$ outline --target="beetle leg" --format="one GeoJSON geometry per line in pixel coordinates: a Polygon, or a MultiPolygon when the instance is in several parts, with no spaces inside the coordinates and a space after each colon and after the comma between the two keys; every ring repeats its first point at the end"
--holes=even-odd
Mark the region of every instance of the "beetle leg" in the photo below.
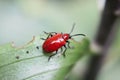
{"type": "Polygon", "coordinates": [[[55,34],[57,34],[56,32],[48,32],[50,33],[43,31],[46,35],[47,35],[49,36],[45,39],[42,38],[42,40],[46,40],[47,39],[51,36],[51,37],[55,34]],[[53,33],[54,33],[54,34],[53,34],[53,33]]]}
{"type": "Polygon", "coordinates": [[[55,32],[49,32],[49,33],[44,31],[45,34],[47,34],[53,33],[58,34],[55,32]]]}
{"type": "Polygon", "coordinates": [[[41,38],[39,39],[45,40],[47,39],[41,38]]]}
{"type": "Polygon", "coordinates": [[[53,36],[50,32],[48,36],[46,39],[47,39],[51,36],[52,37],[53,36]]]}
{"type": "Polygon", "coordinates": [[[72,48],[70,46],[70,42],[69,41],[65,41],[69,44],[68,45],[67,44],[68,48],[72,48]]]}
{"type": "Polygon", "coordinates": [[[73,49],[75,47],[71,46],[70,47],[70,42],[69,41],[65,41],[69,44],[67,44],[68,48],[73,49]]]}
{"type": "Polygon", "coordinates": [[[57,34],[56,32],[48,32],[50,33],[43,31],[44,33],[48,35],[49,34],[54,34],[52,33],[57,34]]]}
{"type": "Polygon", "coordinates": [[[64,45],[65,49],[63,53],[63,56],[66,57],[65,53],[67,49],[66,45],[64,45]]]}
{"type": "Polygon", "coordinates": [[[48,61],[52,58],[51,57],[55,56],[57,54],[58,50],[57,49],[56,53],[49,56],[48,61]]]}
{"type": "Polygon", "coordinates": [[[44,31],[45,34],[49,34],[46,39],[44,38],[40,38],[40,39],[44,40],[48,39],[51,35],[51,37],[54,36],[50,33],[48,33],[44,31]]]}
{"type": "MultiPolygon", "coordinates": [[[[47,39],[51,36],[52,37],[53,36],[52,33],[54,32],[47,33],[49,32],[42,31],[47,35],[49,36],[46,38],[47,39]]],[[[45,40],[45,39],[44,39],[44,40],[45,40]]]]}
{"type": "Polygon", "coordinates": [[[51,33],[58,34],[55,32],[49,32],[51,33]]]}
{"type": "Polygon", "coordinates": [[[61,52],[63,52],[63,48],[61,46],[61,52]]]}
{"type": "MultiPolygon", "coordinates": [[[[47,36],[49,33],[44,31],[43,31],[47,36]]],[[[46,40],[45,38],[41,38],[39,39],[46,40]]],[[[48,35],[48,37],[49,37],[49,36],[48,35]]]]}
{"type": "Polygon", "coordinates": [[[51,37],[55,34],[58,34],[55,32],[51,32],[49,33],[51,37]]]}
{"type": "Polygon", "coordinates": [[[42,31],[46,34],[50,34],[48,32],[42,31]]]}

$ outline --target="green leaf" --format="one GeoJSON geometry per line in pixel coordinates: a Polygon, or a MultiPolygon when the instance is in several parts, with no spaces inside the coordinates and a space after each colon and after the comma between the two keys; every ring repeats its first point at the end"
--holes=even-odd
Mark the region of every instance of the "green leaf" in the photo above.
{"type": "MultiPolygon", "coordinates": [[[[75,40],[70,40],[71,44],[70,46],[72,46],[75,48],[71,49],[67,49],[66,54],[66,58],[65,58],[60,54],[58,52],[58,55],[52,57],[52,60],[51,58],[49,62],[48,59],[49,56],[47,56],[45,55],[42,50],[42,46],[43,40],[39,39],[41,38],[37,36],[34,39],[24,46],[20,48],[13,46],[14,45],[10,43],[0,46],[0,80],[54,80],[63,80],[69,72],[74,64],[84,55],[86,55],[89,50],[89,40],[86,38],[79,42],[73,41],[75,40]],[[37,47],[38,45],[39,49],[35,47],[37,47]]],[[[42,35],[41,37],[43,37],[42,35]]]]}

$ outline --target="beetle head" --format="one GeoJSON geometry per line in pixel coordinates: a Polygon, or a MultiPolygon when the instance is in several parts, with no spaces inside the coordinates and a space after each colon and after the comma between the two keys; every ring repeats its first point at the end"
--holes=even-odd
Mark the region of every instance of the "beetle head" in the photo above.
{"type": "Polygon", "coordinates": [[[63,33],[63,38],[66,42],[69,38],[70,40],[70,35],[66,33],[64,35],[63,33]]]}

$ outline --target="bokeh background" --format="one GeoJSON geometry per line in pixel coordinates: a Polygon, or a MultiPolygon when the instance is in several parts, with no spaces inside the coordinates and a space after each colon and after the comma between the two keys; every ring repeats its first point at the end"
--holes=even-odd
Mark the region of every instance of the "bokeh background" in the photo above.
{"type": "MultiPolygon", "coordinates": [[[[73,33],[83,33],[87,35],[91,42],[93,40],[97,32],[99,23],[101,18],[101,14],[104,8],[104,6],[105,0],[0,0],[0,45],[3,45],[10,42],[14,41],[17,46],[19,46],[23,45],[32,39],[33,35],[38,36],[41,34],[43,34],[43,31],[52,32],[50,31],[61,32],[70,32],[72,26],[75,21],[76,25],[76,26],[73,33]]],[[[100,73],[98,77],[98,80],[119,80],[120,78],[119,74],[120,74],[120,50],[120,39],[119,35],[120,33],[120,29],[119,29],[114,41],[109,51],[108,50],[109,55],[107,56],[104,64],[100,73]]],[[[116,26],[120,26],[119,21],[118,19],[118,23],[117,21],[116,26]]],[[[84,66],[82,67],[81,65],[81,70],[82,70],[84,66]]]]}
{"type": "Polygon", "coordinates": [[[51,32],[49,31],[62,32],[70,32],[70,31],[72,27],[73,23],[76,23],[76,26],[73,33],[83,33],[87,35],[90,39],[93,39],[93,37],[96,32],[97,27],[100,16],[101,11],[99,7],[100,4],[99,4],[97,0],[74,0],[52,0],[53,1],[47,0],[6,0],[1,0],[0,3],[0,40],[0,44],[2,44],[13,41],[18,45],[21,45],[25,43],[30,40],[31,40],[32,36],[41,34],[44,31],[51,32]]]}

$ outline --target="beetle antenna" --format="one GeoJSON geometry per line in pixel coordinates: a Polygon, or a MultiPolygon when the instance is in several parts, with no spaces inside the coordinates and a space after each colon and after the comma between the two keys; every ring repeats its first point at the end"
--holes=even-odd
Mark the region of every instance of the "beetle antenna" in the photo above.
{"type": "Polygon", "coordinates": [[[78,35],[85,36],[87,35],[83,34],[74,34],[76,35],[71,35],[70,38],[74,36],[80,36],[78,35]]]}
{"type": "Polygon", "coordinates": [[[72,33],[74,28],[76,24],[74,23],[71,30],[69,34],[71,34],[72,33]]]}

